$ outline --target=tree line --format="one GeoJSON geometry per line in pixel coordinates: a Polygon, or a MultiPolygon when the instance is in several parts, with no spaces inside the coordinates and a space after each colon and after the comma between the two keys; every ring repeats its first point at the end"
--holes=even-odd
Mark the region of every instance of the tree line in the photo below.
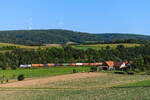
{"type": "Polygon", "coordinates": [[[131,64],[135,67],[134,68],[139,70],[142,71],[150,69],[150,46],[149,44],[145,44],[140,46],[134,47],[126,48],[122,45],[118,45],[117,48],[112,48],[108,47],[97,50],[90,48],[86,50],[75,49],[69,46],[67,46],[60,48],[40,48],[36,50],[32,49],[30,50],[18,48],[14,48],[13,51],[10,52],[0,53],[0,66],[2,69],[9,68],[14,68],[19,67],[20,64],[38,64],[57,63],[71,63],[82,62],[87,63],[98,62],[111,61],[109,60],[116,61],[132,61],[135,63],[131,64]]]}

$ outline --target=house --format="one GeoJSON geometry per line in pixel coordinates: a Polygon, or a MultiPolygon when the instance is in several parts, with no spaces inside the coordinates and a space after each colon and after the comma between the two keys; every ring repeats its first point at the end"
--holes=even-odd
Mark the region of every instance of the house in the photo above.
{"type": "Polygon", "coordinates": [[[115,70],[125,69],[128,68],[128,62],[116,62],[114,66],[115,66],[115,70]]]}
{"type": "Polygon", "coordinates": [[[127,62],[129,61],[123,62],[119,62],[109,61],[104,62],[106,63],[102,63],[105,65],[100,66],[101,70],[123,70],[128,68],[133,69],[131,66],[132,61],[127,62]]]}
{"type": "Polygon", "coordinates": [[[107,67],[108,65],[108,70],[114,70],[114,65],[115,65],[114,61],[106,61],[107,67]]]}

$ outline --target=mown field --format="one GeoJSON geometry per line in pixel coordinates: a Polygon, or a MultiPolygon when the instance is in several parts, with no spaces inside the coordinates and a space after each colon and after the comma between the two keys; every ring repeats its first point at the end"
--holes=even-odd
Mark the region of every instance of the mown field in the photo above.
{"type": "MultiPolygon", "coordinates": [[[[71,80],[67,81],[55,82],[50,82],[42,85],[38,85],[26,88],[0,88],[0,100],[149,100],[150,98],[150,77],[147,75],[118,75],[110,73],[106,73],[108,74],[104,76],[91,77],[82,79],[71,80]]],[[[101,73],[103,72],[98,72],[101,73]]]]}
{"type": "Polygon", "coordinates": [[[90,48],[98,50],[104,48],[106,48],[108,46],[111,48],[115,48],[119,45],[124,45],[124,47],[131,47],[140,46],[140,44],[136,44],[132,43],[134,44],[125,43],[121,43],[119,44],[102,44],[88,45],[79,45],[73,46],[73,48],[78,49],[82,49],[86,50],[86,49],[90,48]]]}
{"type": "MultiPolygon", "coordinates": [[[[51,48],[55,46],[48,46],[50,45],[45,46],[47,45],[43,46],[28,46],[16,44],[4,43],[0,43],[0,51],[1,53],[10,52],[13,50],[15,49],[13,48],[20,48],[28,50],[33,49],[35,50],[41,48],[51,48]]],[[[57,48],[61,48],[61,46],[57,46],[57,48]]]]}
{"type": "MultiPolygon", "coordinates": [[[[140,44],[136,44],[132,43],[134,44],[123,43],[121,44],[103,44],[89,45],[81,45],[71,46],[76,49],[80,49],[87,50],[85,49],[92,48],[98,50],[104,48],[106,48],[108,46],[111,48],[115,48],[119,45],[124,45],[126,47],[131,47],[140,46],[140,44]]],[[[12,51],[11,50],[11,48],[8,49],[5,47],[9,46],[11,46],[14,47],[12,46],[25,49],[31,49],[46,48],[51,48],[51,46],[27,46],[15,44],[5,43],[0,43],[0,52],[12,51]]],[[[61,48],[61,46],[58,46],[58,48],[61,48]]]]}
{"type": "Polygon", "coordinates": [[[0,48],[6,46],[14,46],[22,48],[32,49],[36,49],[40,47],[41,46],[27,46],[16,44],[4,43],[0,43],[0,48]]]}

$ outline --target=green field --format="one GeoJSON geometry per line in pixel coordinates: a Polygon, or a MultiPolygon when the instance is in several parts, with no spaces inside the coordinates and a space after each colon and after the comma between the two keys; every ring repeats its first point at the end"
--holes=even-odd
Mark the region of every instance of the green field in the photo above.
{"type": "MultiPolygon", "coordinates": [[[[72,46],[73,48],[78,49],[82,49],[87,50],[85,49],[92,48],[98,50],[106,47],[109,46],[112,48],[115,48],[119,45],[124,45],[126,47],[131,47],[140,46],[140,44],[136,44],[132,43],[134,44],[122,43],[120,44],[102,44],[88,45],[80,45],[72,46]]],[[[14,46],[20,48],[27,49],[31,49],[46,48],[50,48],[50,46],[27,46],[15,44],[5,43],[0,43],[0,53],[1,52],[12,51],[10,50],[4,50],[6,49],[2,50],[1,49],[2,48],[8,46],[14,46]]]]}
{"type": "Polygon", "coordinates": [[[0,76],[1,78],[4,74],[6,78],[11,79],[13,78],[13,75],[17,76],[16,77],[21,74],[25,74],[24,75],[26,78],[37,77],[53,76],[57,75],[70,74],[71,74],[73,70],[74,69],[75,69],[79,72],[85,71],[89,71],[90,69],[90,67],[73,67],[69,66],[71,67],[61,67],[45,68],[32,68],[28,69],[28,68],[26,69],[22,68],[14,70],[0,70],[0,76]]]}
{"type": "Polygon", "coordinates": [[[115,88],[130,88],[143,87],[150,87],[150,80],[145,80],[143,81],[137,82],[125,84],[121,85],[115,86],[115,88]]]}
{"type": "Polygon", "coordinates": [[[41,46],[27,46],[16,44],[4,43],[0,43],[0,48],[6,46],[14,46],[22,48],[32,49],[36,49],[40,47],[41,46]]]}
{"type": "Polygon", "coordinates": [[[140,44],[136,44],[132,43],[134,44],[125,43],[121,43],[119,44],[102,44],[88,45],[81,45],[73,46],[73,48],[78,49],[82,49],[86,50],[86,49],[90,48],[98,50],[104,48],[106,48],[108,46],[111,48],[115,48],[119,45],[124,45],[124,47],[131,47],[140,46],[140,44]]]}
{"type": "MultiPolygon", "coordinates": [[[[83,79],[79,79],[67,81],[57,82],[50,82],[42,85],[38,85],[27,88],[1,88],[0,96],[0,100],[149,100],[150,98],[150,77],[147,75],[116,75],[111,73],[107,73],[107,75],[103,76],[91,77],[83,79]]],[[[79,68],[78,70],[83,70],[83,68],[79,68]]],[[[53,69],[56,71],[59,71],[57,70],[53,69]]],[[[69,68],[65,69],[66,70],[69,68]]]]}
{"type": "MultiPolygon", "coordinates": [[[[53,48],[50,46],[28,46],[16,44],[4,43],[0,43],[0,52],[3,53],[7,52],[11,52],[13,49],[9,48],[8,50],[7,46],[12,47],[20,48],[29,50],[32,49],[36,49],[34,50],[41,48],[53,48]]],[[[58,46],[58,48],[59,48],[59,47],[58,46]]]]}

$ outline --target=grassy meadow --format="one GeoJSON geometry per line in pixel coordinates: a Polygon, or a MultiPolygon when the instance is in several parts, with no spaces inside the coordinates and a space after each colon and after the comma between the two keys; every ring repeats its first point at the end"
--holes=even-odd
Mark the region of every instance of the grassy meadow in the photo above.
{"type": "Polygon", "coordinates": [[[37,77],[53,76],[57,75],[70,74],[71,74],[73,70],[74,69],[75,69],[79,72],[85,71],[89,71],[90,69],[90,67],[73,67],[69,66],[71,67],[57,67],[49,68],[51,67],[47,68],[19,68],[15,70],[7,69],[9,70],[0,70],[0,77],[4,76],[3,75],[7,78],[9,79],[16,78],[18,75],[23,74],[24,74],[24,75],[26,78],[37,77]],[[15,75],[16,77],[14,77],[15,75]]]}

